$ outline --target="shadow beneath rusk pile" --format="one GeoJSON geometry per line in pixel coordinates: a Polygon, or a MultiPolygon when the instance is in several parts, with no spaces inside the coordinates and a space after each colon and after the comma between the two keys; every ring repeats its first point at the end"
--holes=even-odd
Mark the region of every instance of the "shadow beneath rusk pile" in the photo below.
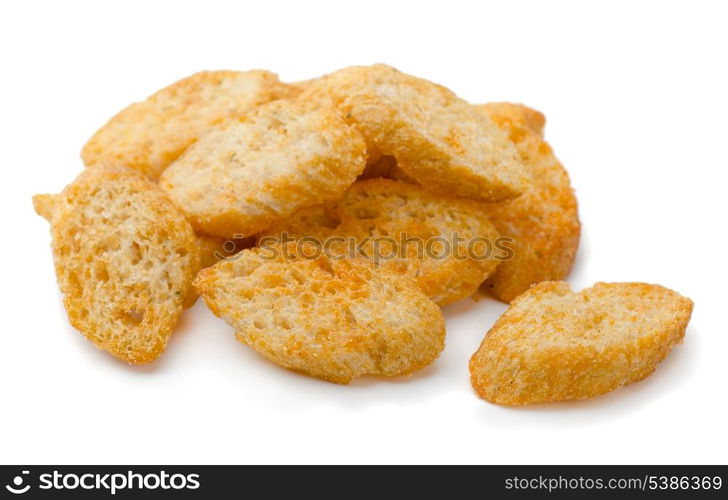
{"type": "Polygon", "coordinates": [[[271,406],[294,413],[308,412],[321,407],[334,405],[354,409],[390,404],[403,405],[436,397],[441,391],[432,388],[441,384],[437,383],[439,368],[437,364],[431,365],[409,376],[393,377],[366,376],[354,379],[347,385],[336,384],[322,380],[294,371],[285,369],[266,359],[253,350],[237,342],[241,366],[245,366],[246,376],[241,370],[237,370],[229,376],[239,377],[241,383],[251,383],[250,374],[254,374],[255,379],[252,383],[262,384],[267,389],[258,395],[271,406]]]}
{"type": "Polygon", "coordinates": [[[347,385],[352,388],[367,388],[376,386],[383,384],[414,385],[427,378],[435,376],[438,371],[436,363],[407,376],[391,377],[368,375],[353,380],[347,385]]]}

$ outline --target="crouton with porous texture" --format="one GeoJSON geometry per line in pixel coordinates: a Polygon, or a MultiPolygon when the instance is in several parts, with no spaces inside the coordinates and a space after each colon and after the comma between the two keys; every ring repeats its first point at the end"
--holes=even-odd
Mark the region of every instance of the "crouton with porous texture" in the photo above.
{"type": "Polygon", "coordinates": [[[355,251],[374,261],[383,268],[415,279],[427,296],[440,305],[446,305],[475,293],[483,281],[499,265],[495,245],[498,233],[494,226],[483,216],[483,208],[479,202],[447,197],[430,192],[421,187],[381,178],[357,181],[339,201],[326,207],[303,211],[276,225],[260,239],[287,235],[292,238],[313,237],[322,243],[322,249],[350,254],[355,251]],[[346,242],[337,243],[333,238],[345,238],[346,242]],[[324,248],[327,239],[334,244],[324,248]]]}
{"type": "Polygon", "coordinates": [[[566,279],[573,264],[580,239],[580,226],[576,198],[566,171],[543,138],[544,115],[523,105],[507,103],[491,103],[480,106],[481,110],[508,133],[511,140],[515,143],[523,162],[531,173],[532,184],[521,196],[508,202],[488,205],[486,214],[501,234],[512,239],[509,245],[513,251],[513,259],[502,262],[486,284],[486,289],[501,301],[508,302],[526,290],[534,283],[566,279]]]}
{"type": "Polygon", "coordinates": [[[476,392],[487,401],[507,405],[519,405],[594,397],[649,376],[674,345],[682,341],[693,307],[692,301],[665,287],[642,283],[599,283],[580,292],[572,292],[566,282],[542,282],[534,286],[514,300],[490,330],[470,362],[471,382],[476,392]]]}
{"type": "Polygon", "coordinates": [[[530,179],[513,144],[502,130],[493,124],[487,116],[443,86],[405,74],[389,66],[378,64],[366,67],[358,66],[346,68],[325,76],[310,85],[302,95],[321,93],[329,95],[344,117],[359,128],[369,142],[373,143],[382,154],[394,156],[400,168],[429,189],[449,195],[491,202],[503,201],[516,197],[527,188],[530,179]]]}
{"type": "Polygon", "coordinates": [[[82,150],[82,159],[88,166],[101,163],[122,165],[136,169],[156,180],[165,168],[179,156],[204,133],[260,105],[277,99],[294,97],[300,90],[280,82],[275,74],[266,71],[255,70],[251,71],[205,71],[191,75],[155,93],[146,100],[132,104],[117,114],[95,133],[82,150]]]}
{"type": "Polygon", "coordinates": [[[34,199],[36,211],[51,222],[52,243],[56,273],[70,322],[98,347],[131,364],[149,363],[164,351],[180,315],[193,278],[199,267],[199,251],[193,229],[159,188],[140,173],[126,168],[97,166],[84,171],[57,196],[37,195],[34,199]]]}
{"type": "Polygon", "coordinates": [[[227,238],[237,235],[252,236],[266,229],[273,223],[290,215],[300,209],[338,198],[355,180],[365,167],[365,143],[360,133],[329,108],[309,109],[292,100],[281,100],[262,106],[225,128],[205,135],[163,173],[159,183],[196,229],[210,235],[227,238]]]}
{"type": "Polygon", "coordinates": [[[237,258],[222,262],[200,272],[195,281],[195,285],[211,310],[235,329],[237,338],[280,366],[332,382],[345,384],[362,375],[398,376],[410,374],[432,363],[444,348],[445,327],[442,315],[438,307],[423,294],[414,282],[405,277],[376,268],[364,259],[328,259],[324,257],[307,259],[290,244],[279,247],[256,248],[242,251],[237,258]]]}

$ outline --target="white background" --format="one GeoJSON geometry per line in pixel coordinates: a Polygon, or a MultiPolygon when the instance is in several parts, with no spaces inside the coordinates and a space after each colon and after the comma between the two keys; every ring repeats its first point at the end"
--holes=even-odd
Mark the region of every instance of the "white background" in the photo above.
{"type": "Polygon", "coordinates": [[[588,2],[378,2],[128,2],[4,2],[0,12],[0,136],[2,140],[2,324],[0,328],[0,463],[727,463],[726,382],[728,355],[726,249],[726,184],[728,127],[726,10],[717,2],[606,2],[601,6],[588,2]],[[236,341],[230,328],[199,303],[186,313],[164,356],[148,367],[128,367],[95,348],[69,326],[54,279],[47,223],[32,211],[31,194],[58,191],[82,169],[78,151],[93,131],[121,108],[182,77],[203,69],[272,69],[289,82],[348,66],[382,61],[446,85],[471,102],[510,100],[527,103],[547,113],[547,136],[570,173],[579,198],[583,241],[570,281],[578,289],[599,280],[659,282],[693,298],[696,306],[685,340],[647,380],[590,401],[509,409],[478,400],[469,385],[467,361],[505,305],[489,300],[467,300],[447,308],[448,346],[436,365],[411,378],[398,380],[364,379],[345,387],[285,372],[236,341]]]}

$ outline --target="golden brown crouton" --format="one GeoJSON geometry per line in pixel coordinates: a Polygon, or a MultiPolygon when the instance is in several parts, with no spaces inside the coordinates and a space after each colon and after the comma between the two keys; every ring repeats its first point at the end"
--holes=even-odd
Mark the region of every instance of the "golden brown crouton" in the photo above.
{"type": "Polygon", "coordinates": [[[346,384],[353,378],[367,374],[389,376],[407,375],[430,364],[438,357],[444,346],[444,322],[440,309],[422,293],[414,282],[404,277],[378,269],[364,259],[331,260],[324,257],[309,259],[302,257],[294,249],[271,246],[241,251],[237,258],[222,262],[200,272],[195,281],[195,285],[211,310],[235,329],[237,338],[280,366],[336,383],[346,384]]]}
{"type": "Polygon", "coordinates": [[[541,113],[522,105],[506,103],[490,103],[480,107],[494,122],[505,130],[516,145],[524,163],[530,171],[533,183],[520,197],[508,202],[489,205],[485,212],[502,235],[512,238],[513,258],[502,263],[486,283],[487,289],[498,299],[508,302],[535,283],[566,278],[574,261],[580,237],[580,227],[576,198],[570,184],[568,175],[548,144],[543,140],[542,133],[545,120],[541,113]]]}
{"type": "Polygon", "coordinates": [[[265,71],[204,71],[185,78],[157,92],[144,101],[132,104],[120,112],[95,133],[82,150],[82,158],[87,165],[104,164],[123,165],[141,171],[156,180],[165,168],[179,156],[204,133],[262,104],[278,99],[295,96],[298,90],[279,81],[275,74],[265,71]]]}
{"type": "Polygon", "coordinates": [[[374,144],[383,155],[393,155],[404,171],[429,189],[451,196],[457,196],[492,202],[502,201],[514,198],[526,189],[530,181],[528,175],[514,146],[505,133],[491,122],[488,117],[444,87],[400,72],[389,66],[379,64],[375,66],[346,68],[321,78],[318,84],[314,82],[301,96],[316,92],[328,94],[343,116],[360,129],[368,141],[374,144]]]}
{"type": "Polygon", "coordinates": [[[33,199],[37,211],[51,222],[52,243],[56,273],[70,322],[98,347],[129,363],[136,364],[154,361],[164,350],[183,309],[183,303],[199,265],[199,251],[192,228],[156,185],[138,172],[126,168],[97,166],[86,170],[49,203],[49,195],[38,195],[33,199]]]}
{"type": "Polygon", "coordinates": [[[473,294],[484,280],[498,265],[495,244],[498,234],[495,228],[483,215],[483,208],[479,202],[452,198],[432,193],[421,187],[381,178],[355,182],[341,200],[327,207],[302,211],[275,226],[258,241],[263,241],[266,236],[280,237],[283,233],[293,238],[313,237],[323,243],[338,238],[348,238],[348,242],[329,248],[351,254],[354,249],[384,268],[414,278],[428,297],[440,305],[449,304],[473,294]]]}
{"type": "Polygon", "coordinates": [[[187,150],[185,154],[165,171],[159,183],[196,229],[211,235],[225,238],[254,235],[264,230],[277,220],[284,218],[302,208],[338,198],[364,169],[365,143],[360,133],[329,108],[309,109],[302,107],[297,101],[281,100],[260,107],[226,128],[209,133],[187,150]]]}
{"type": "Polygon", "coordinates": [[[649,376],[674,345],[681,342],[693,308],[692,301],[662,286],[639,283],[599,283],[580,292],[572,292],[566,282],[541,282],[516,298],[487,334],[480,347],[470,360],[471,382],[477,393],[486,400],[504,405],[517,405],[594,397],[649,376]]]}

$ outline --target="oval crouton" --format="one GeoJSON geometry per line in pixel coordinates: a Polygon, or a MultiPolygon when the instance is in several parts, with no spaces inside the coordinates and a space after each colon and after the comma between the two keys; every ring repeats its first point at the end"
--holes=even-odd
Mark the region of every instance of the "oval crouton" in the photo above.
{"type": "Polygon", "coordinates": [[[359,128],[369,142],[373,143],[381,154],[394,156],[399,166],[409,175],[429,189],[451,196],[456,196],[491,202],[496,202],[514,198],[526,189],[530,180],[513,144],[504,132],[492,123],[485,115],[444,87],[403,73],[389,66],[379,64],[372,66],[346,68],[323,77],[305,92],[327,92],[342,115],[359,128]]]}
{"type": "Polygon", "coordinates": [[[200,272],[195,281],[195,285],[211,310],[235,329],[237,338],[280,366],[329,381],[344,384],[356,377],[369,374],[387,376],[407,375],[432,363],[444,348],[444,322],[440,309],[422,293],[414,282],[404,277],[378,269],[364,259],[331,259],[321,256],[309,259],[296,249],[294,244],[244,250],[234,259],[222,262],[200,272]]]}
{"type": "Polygon", "coordinates": [[[471,382],[477,393],[486,400],[505,405],[517,405],[594,397],[649,376],[674,345],[681,342],[693,308],[692,301],[662,286],[639,283],[599,283],[580,292],[572,292],[566,282],[542,282],[534,286],[514,300],[490,330],[470,362],[471,382]]]}
{"type": "Polygon", "coordinates": [[[507,103],[491,103],[480,106],[481,110],[508,133],[518,150],[524,163],[531,173],[532,183],[528,189],[516,199],[503,203],[486,205],[486,214],[502,235],[511,238],[512,259],[502,262],[486,283],[487,290],[500,300],[508,302],[529,288],[532,284],[544,281],[558,281],[566,278],[573,264],[579,243],[581,226],[579,221],[576,197],[571,187],[568,174],[556,157],[548,143],[543,140],[544,115],[523,105],[507,103]]]}
{"type": "Polygon", "coordinates": [[[449,304],[475,293],[486,277],[492,273],[498,264],[495,246],[498,233],[494,226],[484,217],[482,204],[471,200],[456,199],[430,192],[419,186],[381,178],[375,178],[354,183],[341,200],[327,207],[303,211],[274,226],[265,236],[279,238],[284,234],[297,239],[312,237],[320,241],[325,250],[340,250],[350,256],[363,256],[375,261],[380,267],[414,278],[427,296],[440,305],[449,304]],[[346,239],[337,245],[323,246],[327,241],[335,243],[335,238],[346,239]]]}
{"type": "Polygon", "coordinates": [[[208,133],[166,170],[160,180],[160,185],[185,214],[195,228],[210,235],[226,238],[256,235],[275,222],[302,208],[338,198],[365,168],[365,144],[361,135],[330,108],[308,109],[295,101],[283,100],[262,106],[223,129],[208,133]]]}
{"type": "Polygon", "coordinates": [[[157,92],[144,101],[132,104],[117,114],[95,133],[83,148],[81,156],[87,165],[104,164],[118,164],[139,170],[155,180],[168,165],[176,159],[205,132],[262,104],[278,99],[295,96],[299,90],[279,81],[275,74],[260,70],[247,71],[205,71],[191,75],[157,92]]]}
{"type": "Polygon", "coordinates": [[[56,273],[70,322],[98,347],[131,364],[147,363],[154,360],[164,351],[180,315],[193,278],[199,267],[199,252],[193,229],[156,185],[138,172],[126,168],[97,166],[84,171],[57,196],[38,195],[33,199],[37,211],[50,221],[56,273]]]}

